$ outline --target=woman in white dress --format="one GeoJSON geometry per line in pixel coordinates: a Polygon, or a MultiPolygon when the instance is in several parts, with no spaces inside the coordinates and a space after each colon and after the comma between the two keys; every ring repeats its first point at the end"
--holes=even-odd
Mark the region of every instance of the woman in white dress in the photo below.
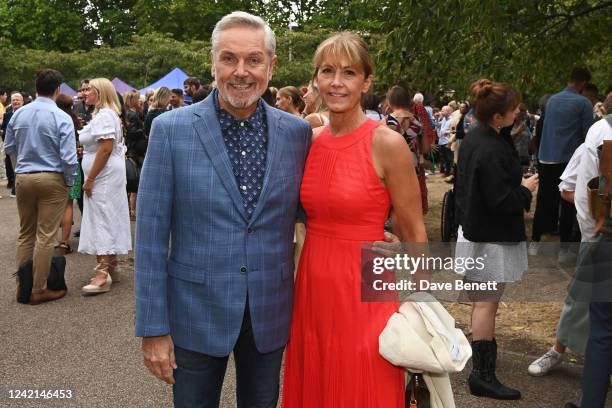
{"type": "Polygon", "coordinates": [[[95,274],[90,283],[81,289],[86,294],[94,294],[106,292],[110,290],[117,263],[116,255],[125,254],[131,249],[131,237],[129,211],[126,189],[125,149],[121,121],[119,115],[121,111],[119,99],[114,88],[109,80],[104,78],[97,78],[90,81],[89,88],[85,93],[85,104],[95,106],[92,121],[80,131],[80,141],[84,149],[82,165],[85,181],[83,185],[84,199],[84,206],[79,247],[79,252],[96,255],[97,259],[95,274]]]}

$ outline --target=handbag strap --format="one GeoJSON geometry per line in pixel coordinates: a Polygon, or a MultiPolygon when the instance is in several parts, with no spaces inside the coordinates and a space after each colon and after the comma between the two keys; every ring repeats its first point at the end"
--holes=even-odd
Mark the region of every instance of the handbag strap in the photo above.
{"type": "Polygon", "coordinates": [[[413,375],[410,382],[410,407],[408,408],[418,408],[418,402],[416,398],[416,393],[415,389],[416,379],[415,380],[416,374],[413,374],[413,375]]]}

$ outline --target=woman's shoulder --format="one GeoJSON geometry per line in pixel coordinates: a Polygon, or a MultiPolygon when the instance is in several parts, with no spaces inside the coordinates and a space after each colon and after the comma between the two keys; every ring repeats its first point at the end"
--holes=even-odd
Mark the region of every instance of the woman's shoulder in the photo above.
{"type": "Polygon", "coordinates": [[[97,113],[92,119],[90,123],[90,129],[93,134],[107,133],[112,132],[117,130],[117,124],[120,128],[120,119],[118,114],[113,110],[109,108],[101,108],[97,113]]]}
{"type": "Polygon", "coordinates": [[[310,125],[312,129],[314,129],[327,125],[329,121],[328,117],[324,114],[319,112],[315,112],[308,115],[304,118],[310,125]]]}
{"type": "Polygon", "coordinates": [[[405,140],[401,134],[394,130],[386,126],[376,126],[373,131],[373,138],[372,143],[374,148],[378,148],[384,151],[394,151],[398,148],[406,147],[407,145],[405,140]]]}
{"type": "Polygon", "coordinates": [[[321,135],[323,131],[326,127],[324,126],[320,126],[312,130],[312,140],[313,142],[321,135]]]}
{"type": "Polygon", "coordinates": [[[112,109],[108,107],[103,107],[98,111],[98,115],[105,115],[111,117],[118,117],[119,115],[117,112],[112,109]]]}

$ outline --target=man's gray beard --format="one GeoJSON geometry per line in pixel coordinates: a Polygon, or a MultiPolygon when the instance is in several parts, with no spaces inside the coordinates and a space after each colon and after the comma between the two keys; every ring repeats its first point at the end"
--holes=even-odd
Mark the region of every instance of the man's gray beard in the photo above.
{"type": "MultiPolygon", "coordinates": [[[[220,92],[220,96],[229,104],[233,107],[237,109],[244,109],[254,104],[258,101],[261,96],[262,92],[260,93],[258,86],[250,97],[246,99],[236,99],[230,96],[229,92],[225,93],[220,92]]],[[[227,84],[226,87],[230,87],[227,84]]]]}

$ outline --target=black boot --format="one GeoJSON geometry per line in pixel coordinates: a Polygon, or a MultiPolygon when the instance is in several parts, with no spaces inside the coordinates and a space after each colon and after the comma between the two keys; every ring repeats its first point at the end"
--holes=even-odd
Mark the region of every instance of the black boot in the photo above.
{"type": "Polygon", "coordinates": [[[469,377],[468,383],[471,395],[480,396],[503,400],[516,400],[521,398],[520,391],[507,387],[500,383],[495,374],[497,353],[497,345],[494,338],[492,341],[485,340],[473,341],[472,346],[473,353],[472,357],[473,369],[469,377]]]}

